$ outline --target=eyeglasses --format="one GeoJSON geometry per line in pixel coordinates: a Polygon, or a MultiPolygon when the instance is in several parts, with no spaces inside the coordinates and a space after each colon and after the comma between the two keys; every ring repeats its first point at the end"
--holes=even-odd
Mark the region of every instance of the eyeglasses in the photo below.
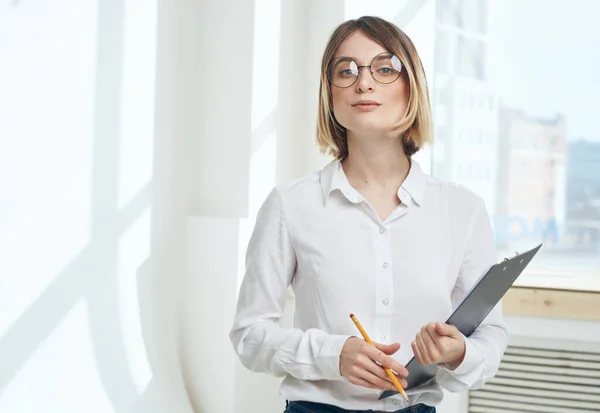
{"type": "Polygon", "coordinates": [[[384,84],[390,84],[397,80],[400,76],[403,65],[398,57],[391,53],[385,52],[374,57],[370,65],[366,66],[359,66],[355,61],[348,57],[342,57],[332,61],[328,67],[327,74],[328,79],[332,85],[341,88],[346,88],[352,86],[357,80],[360,73],[360,69],[364,67],[368,68],[373,78],[377,83],[384,84]]]}

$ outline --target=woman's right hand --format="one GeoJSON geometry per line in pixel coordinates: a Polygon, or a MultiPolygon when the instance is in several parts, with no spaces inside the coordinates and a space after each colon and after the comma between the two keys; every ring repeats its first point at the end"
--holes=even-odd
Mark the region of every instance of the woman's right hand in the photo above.
{"type": "Polygon", "coordinates": [[[402,378],[408,376],[408,370],[389,355],[396,353],[400,347],[399,343],[389,344],[385,344],[375,343],[372,345],[363,340],[356,337],[350,337],[345,343],[342,349],[340,357],[340,373],[345,377],[353,384],[373,389],[388,390],[397,390],[395,386],[385,371],[383,367],[386,367],[397,373],[398,380],[403,388],[407,387],[407,382],[402,378]]]}

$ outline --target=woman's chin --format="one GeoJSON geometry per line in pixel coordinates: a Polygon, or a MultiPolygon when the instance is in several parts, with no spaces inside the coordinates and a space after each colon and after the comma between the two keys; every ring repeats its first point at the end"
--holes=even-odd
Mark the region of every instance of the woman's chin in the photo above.
{"type": "Polygon", "coordinates": [[[386,128],[382,128],[380,124],[368,123],[370,124],[352,125],[355,126],[351,128],[347,128],[348,131],[351,131],[351,133],[360,136],[383,136],[388,134],[392,130],[392,126],[386,128]]]}

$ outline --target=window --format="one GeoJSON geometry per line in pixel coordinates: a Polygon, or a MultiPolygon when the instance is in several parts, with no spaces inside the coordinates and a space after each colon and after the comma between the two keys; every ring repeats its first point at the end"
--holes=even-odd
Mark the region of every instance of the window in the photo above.
{"type": "Polygon", "coordinates": [[[464,17],[460,11],[460,0],[447,0],[445,1],[438,2],[439,14],[439,22],[443,24],[447,24],[458,27],[462,28],[463,24],[462,22],[464,17]]]}
{"type": "MultiPolygon", "coordinates": [[[[476,79],[483,79],[484,75],[484,43],[477,38],[472,38],[464,34],[458,35],[457,50],[457,54],[455,62],[456,71],[458,75],[476,79]]],[[[476,104],[472,104],[472,107],[476,107],[476,104]]]]}
{"type": "Polygon", "coordinates": [[[592,16],[600,15],[600,3],[592,0],[575,3],[565,0],[550,2],[511,0],[438,0],[437,27],[454,27],[456,36],[444,38],[444,62],[452,62],[453,71],[445,70],[444,78],[461,82],[459,108],[448,108],[444,122],[450,129],[460,127],[461,140],[447,140],[447,150],[460,155],[437,160],[433,151],[434,174],[448,180],[463,181],[485,198],[493,223],[500,259],[544,242],[544,246],[529,268],[530,273],[550,274],[556,278],[576,273],[600,277],[600,107],[597,102],[600,91],[596,68],[600,67],[600,56],[597,52],[600,41],[600,30],[588,30],[596,24],[592,16]],[[532,18],[541,12],[543,7],[544,20],[532,18]],[[472,148],[477,155],[461,155],[472,148]],[[572,73],[561,77],[557,83],[557,73],[572,73]],[[466,160],[464,166],[451,165],[466,160]]]}
{"type": "Polygon", "coordinates": [[[460,14],[465,17],[462,19],[464,22],[464,27],[466,30],[473,31],[479,33],[483,33],[485,28],[486,23],[485,18],[482,14],[484,10],[486,3],[485,1],[475,0],[462,0],[461,3],[460,14]]]}
{"type": "Polygon", "coordinates": [[[449,49],[450,45],[449,36],[451,36],[446,30],[437,29],[436,40],[436,47],[435,45],[436,53],[436,63],[438,71],[446,73],[450,68],[451,62],[450,64],[451,53],[449,49]]]}

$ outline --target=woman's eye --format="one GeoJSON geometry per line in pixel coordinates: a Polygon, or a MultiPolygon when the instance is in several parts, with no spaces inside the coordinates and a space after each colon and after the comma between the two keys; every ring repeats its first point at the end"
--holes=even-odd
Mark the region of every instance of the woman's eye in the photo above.
{"type": "Polygon", "coordinates": [[[378,71],[380,71],[380,73],[385,74],[390,74],[394,71],[390,68],[382,68],[378,71]]]}

